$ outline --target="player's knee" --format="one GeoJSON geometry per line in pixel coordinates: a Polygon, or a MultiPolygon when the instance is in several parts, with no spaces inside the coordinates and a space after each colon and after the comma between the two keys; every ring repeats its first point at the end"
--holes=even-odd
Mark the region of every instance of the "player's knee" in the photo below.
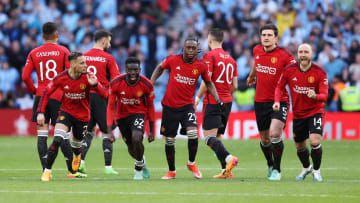
{"type": "Polygon", "coordinates": [[[270,131],[270,139],[272,140],[274,138],[281,138],[282,130],[280,129],[274,129],[270,131]]]}
{"type": "Polygon", "coordinates": [[[59,136],[55,136],[53,141],[52,144],[52,145],[56,147],[56,148],[60,146],[63,141],[63,138],[59,136]]]}
{"type": "Polygon", "coordinates": [[[320,140],[314,139],[312,140],[310,140],[311,147],[312,146],[316,146],[320,145],[320,140]]]}
{"type": "Polygon", "coordinates": [[[281,142],[282,140],[282,138],[280,137],[272,137],[270,138],[271,142],[271,143],[275,144],[281,142]]]}
{"type": "Polygon", "coordinates": [[[197,139],[198,138],[197,134],[199,134],[197,132],[199,131],[195,130],[188,130],[187,133],[188,139],[197,139]]]}
{"type": "Polygon", "coordinates": [[[134,144],[136,145],[141,143],[143,139],[143,137],[142,132],[138,131],[133,131],[132,136],[132,140],[133,144],[134,144]]]}
{"type": "Polygon", "coordinates": [[[78,141],[73,139],[72,138],[70,143],[72,148],[77,148],[75,149],[81,148],[82,142],[83,141],[78,141]]]}
{"type": "Polygon", "coordinates": [[[216,136],[214,135],[209,135],[205,137],[204,141],[207,146],[209,141],[211,138],[216,138],[216,136]]]}
{"type": "Polygon", "coordinates": [[[165,140],[165,145],[170,146],[174,146],[175,144],[176,138],[174,137],[166,137],[165,140]]]}

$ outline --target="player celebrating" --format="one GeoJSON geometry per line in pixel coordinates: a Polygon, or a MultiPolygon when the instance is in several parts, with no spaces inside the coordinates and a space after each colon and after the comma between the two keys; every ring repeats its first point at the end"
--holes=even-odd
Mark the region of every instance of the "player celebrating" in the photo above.
{"type": "MultiPolygon", "coordinates": [[[[42,36],[45,42],[45,44],[32,50],[29,54],[23,71],[22,78],[31,93],[37,94],[33,106],[32,122],[36,122],[37,115],[36,111],[42,94],[49,83],[59,74],[70,66],[68,59],[69,52],[64,46],[57,45],[58,37],[58,32],[55,23],[47,22],[42,27],[42,36]],[[35,87],[31,79],[31,75],[34,69],[36,70],[38,81],[38,88],[35,87]]],[[[57,91],[51,95],[45,110],[45,123],[42,125],[37,125],[37,144],[38,152],[43,169],[44,170],[46,166],[47,140],[50,119],[52,125],[55,125],[61,103],[62,94],[61,91],[57,91]]],[[[72,153],[68,135],[64,136],[65,142],[61,145],[61,149],[64,154],[67,164],[69,173],[69,177],[71,177],[72,165],[72,153]]]]}
{"type": "Polygon", "coordinates": [[[128,152],[135,160],[135,171],[134,180],[140,180],[144,177],[149,178],[150,174],[145,162],[143,141],[145,115],[148,115],[150,130],[148,141],[151,142],[154,140],[153,128],[154,130],[154,106],[153,102],[154,96],[154,89],[150,80],[140,74],[140,60],[134,57],[131,57],[126,60],[126,74],[121,75],[111,81],[110,86],[111,84],[109,99],[109,104],[107,110],[107,119],[108,131],[111,135],[111,139],[114,140],[112,133],[112,126],[114,119],[115,101],[117,100],[116,120],[122,135],[123,139],[128,147],[128,152]]]}
{"type": "Polygon", "coordinates": [[[195,105],[197,105],[205,92],[203,111],[204,112],[203,125],[203,131],[205,139],[205,143],[214,151],[222,166],[222,172],[218,175],[212,177],[215,178],[232,178],[232,173],[231,175],[232,168],[236,166],[238,162],[238,158],[232,155],[228,152],[219,138],[225,131],[232,104],[232,91],[237,90],[237,65],[234,59],[222,49],[222,45],[224,37],[224,34],[222,30],[216,28],[209,31],[208,40],[209,52],[204,55],[203,60],[208,64],[212,82],[213,82],[215,86],[220,98],[225,103],[225,112],[220,112],[217,106],[216,100],[207,92],[205,94],[206,88],[205,83],[202,82],[196,98],[195,99],[195,105]]]}
{"type": "MultiPolygon", "coordinates": [[[[84,142],[82,146],[81,159],[81,163],[79,168],[79,172],[86,173],[85,164],[85,158],[88,151],[90,147],[92,139],[95,135],[96,125],[97,123],[103,135],[103,148],[105,164],[104,174],[119,174],[112,167],[112,161],[113,145],[111,141],[109,141],[107,128],[106,123],[106,119],[107,99],[101,97],[93,90],[91,90],[90,97],[90,109],[91,115],[90,120],[88,126],[89,131],[84,138],[84,142]]],[[[90,50],[84,53],[86,59],[87,67],[87,71],[94,73],[100,83],[103,87],[108,88],[109,86],[109,82],[107,78],[108,72],[110,76],[113,79],[119,75],[118,67],[114,58],[109,54],[104,52],[110,48],[110,43],[112,35],[111,33],[105,30],[99,30],[94,34],[94,39],[95,43],[93,49],[90,50]]]]}
{"type": "Polygon", "coordinates": [[[188,143],[189,159],[187,165],[188,169],[192,172],[195,178],[202,178],[202,174],[198,169],[195,163],[195,159],[198,146],[198,140],[197,121],[194,106],[194,102],[193,97],[195,93],[196,85],[198,79],[200,75],[204,81],[209,92],[214,98],[220,109],[223,110],[224,104],[219,98],[214,85],[209,77],[207,65],[197,57],[198,51],[198,42],[197,38],[191,37],[186,38],[184,43],[183,54],[169,56],[155,68],[151,78],[153,85],[163,72],[166,69],[170,69],[169,83],[162,101],[163,106],[161,128],[161,132],[165,137],[165,149],[169,170],[167,174],[161,179],[174,179],[176,175],[175,164],[175,139],[180,122],[182,126],[186,130],[186,134],[188,137],[188,143]]]}
{"type": "Polygon", "coordinates": [[[299,62],[288,66],[284,70],[276,88],[275,97],[275,102],[273,106],[274,111],[280,111],[280,101],[285,89],[285,85],[288,84],[290,89],[292,99],[293,113],[294,114],[293,125],[294,138],[297,150],[297,154],[303,166],[301,173],[296,178],[296,180],[304,180],[307,175],[312,172],[314,181],[322,181],[322,178],[320,174],[320,167],[322,156],[322,148],[320,143],[322,135],[322,119],[324,112],[324,103],[326,102],[328,94],[328,81],[326,72],[322,67],[316,64],[312,63],[312,58],[313,54],[311,46],[308,44],[301,44],[298,48],[298,58],[299,62]],[[311,155],[314,167],[310,166],[309,156],[309,152],[305,142],[309,137],[311,148],[311,155]]]}
{"type": "MultiPolygon", "coordinates": [[[[41,181],[49,181],[51,177],[51,168],[57,156],[58,148],[63,143],[63,138],[71,128],[73,133],[73,137],[71,141],[71,145],[74,156],[80,156],[81,146],[84,135],[86,132],[90,113],[89,104],[90,90],[93,89],[102,97],[106,98],[108,94],[97,81],[96,76],[91,73],[86,73],[86,67],[85,58],[81,52],[71,52],[68,58],[70,65],[70,69],[63,72],[54,78],[54,80],[49,84],[40,100],[38,108],[37,122],[41,127],[45,122],[44,112],[50,96],[57,89],[61,89],[63,92],[63,96],[60,114],[55,126],[54,139],[47,153],[47,160],[46,167],[41,177],[41,181]]],[[[75,177],[86,177],[86,175],[79,172],[78,171],[79,164],[73,161],[72,168],[75,177]]]]}
{"type": "Polygon", "coordinates": [[[261,140],[260,145],[267,161],[268,169],[268,176],[269,180],[281,180],[281,175],[280,164],[284,147],[281,136],[286,123],[288,106],[288,96],[286,90],[280,100],[280,111],[276,112],[273,111],[272,107],[274,100],[274,95],[277,82],[284,68],[288,65],[295,62],[294,57],[287,49],[277,46],[278,34],[278,30],[276,26],[272,24],[267,24],[261,27],[260,32],[261,45],[256,46],[253,50],[254,64],[247,80],[247,85],[250,86],[256,83],[255,104],[255,111],[258,129],[259,131],[261,140]]]}

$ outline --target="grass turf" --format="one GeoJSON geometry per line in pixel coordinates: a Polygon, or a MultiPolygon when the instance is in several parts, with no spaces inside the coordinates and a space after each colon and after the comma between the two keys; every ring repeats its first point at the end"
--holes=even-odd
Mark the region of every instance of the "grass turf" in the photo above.
{"type": "MultiPolygon", "coordinates": [[[[159,179],[167,173],[167,165],[164,153],[164,140],[156,140],[150,144],[144,139],[147,163],[151,173],[150,179],[139,181],[132,180],[133,176],[134,161],[128,155],[126,146],[122,140],[117,140],[114,145],[113,166],[119,173],[119,175],[107,175],[103,174],[104,162],[101,139],[94,139],[86,159],[87,179],[66,179],[66,165],[60,149],[53,168],[51,182],[40,182],[41,172],[40,163],[37,153],[35,137],[0,137],[0,203],[15,202],[39,203],[44,202],[69,202],[73,203],[84,202],[88,203],[93,202],[201,202],[262,202],[266,201],[277,202],[360,202],[360,148],[359,141],[323,141],[323,159],[321,172],[324,181],[320,183],[313,182],[311,174],[303,181],[297,182],[295,179],[302,167],[297,157],[293,141],[286,141],[282,164],[282,178],[280,182],[269,182],[266,177],[267,171],[264,157],[261,151],[257,140],[223,140],[224,144],[228,151],[239,158],[239,166],[233,169],[234,179],[214,180],[212,176],[220,173],[220,165],[212,150],[200,140],[196,162],[204,177],[198,181],[186,168],[186,164],[188,156],[186,140],[176,140],[176,159],[177,175],[175,180],[163,180],[159,179]]],[[[49,137],[48,144],[53,140],[49,137]]]]}

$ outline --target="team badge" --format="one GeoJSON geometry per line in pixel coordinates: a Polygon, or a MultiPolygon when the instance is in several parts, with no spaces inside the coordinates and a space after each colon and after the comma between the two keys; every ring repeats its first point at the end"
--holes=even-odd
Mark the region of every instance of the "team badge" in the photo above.
{"type": "Polygon", "coordinates": [[[310,83],[314,83],[315,79],[313,76],[309,76],[311,77],[308,77],[308,82],[310,83]]]}
{"type": "Polygon", "coordinates": [[[122,138],[125,143],[127,140],[124,136],[123,136],[122,138]]]}
{"type": "Polygon", "coordinates": [[[83,90],[86,88],[86,85],[83,83],[80,84],[80,89],[83,90]]]}
{"type": "Polygon", "coordinates": [[[273,64],[277,63],[277,59],[278,60],[276,57],[272,57],[271,60],[271,61],[273,64]]]}
{"type": "Polygon", "coordinates": [[[165,131],[165,127],[163,125],[161,128],[161,132],[164,133],[165,131]]]}
{"type": "Polygon", "coordinates": [[[198,72],[198,68],[197,70],[196,68],[192,70],[192,73],[195,75],[197,75],[199,71],[198,72]]]}
{"type": "Polygon", "coordinates": [[[65,116],[60,116],[59,120],[64,120],[65,118],[65,116]]]}
{"type": "Polygon", "coordinates": [[[143,93],[142,91],[138,91],[137,94],[138,97],[140,97],[144,94],[143,93]]]}
{"type": "Polygon", "coordinates": [[[297,137],[296,136],[295,132],[294,134],[293,132],[293,138],[297,137]]]}

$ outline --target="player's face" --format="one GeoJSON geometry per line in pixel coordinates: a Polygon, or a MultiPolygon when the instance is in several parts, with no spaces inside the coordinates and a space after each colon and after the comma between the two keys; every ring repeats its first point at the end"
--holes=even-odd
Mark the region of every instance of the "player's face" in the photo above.
{"type": "Polygon", "coordinates": [[[198,46],[197,42],[192,40],[189,40],[185,42],[184,47],[184,55],[187,60],[192,60],[197,56],[198,50],[198,46]]]}
{"type": "Polygon", "coordinates": [[[75,69],[76,72],[81,73],[86,73],[86,61],[84,56],[81,56],[79,57],[75,60],[74,61],[73,65],[75,69]]]}
{"type": "Polygon", "coordinates": [[[104,43],[103,41],[104,45],[104,51],[106,51],[110,49],[111,45],[110,41],[111,43],[111,36],[110,36],[106,38],[104,38],[104,43]]]}
{"type": "Polygon", "coordinates": [[[134,64],[127,64],[126,66],[126,70],[127,78],[129,83],[132,84],[136,83],[140,75],[140,68],[138,64],[136,63],[132,63],[134,64]]]}
{"type": "Polygon", "coordinates": [[[261,44],[265,47],[271,47],[275,46],[278,39],[278,37],[276,37],[274,31],[270,29],[268,30],[263,30],[260,37],[261,40],[261,44]]]}
{"type": "Polygon", "coordinates": [[[303,66],[308,66],[311,62],[312,57],[313,55],[312,48],[307,44],[303,44],[299,46],[298,51],[298,57],[299,63],[303,66]]]}

